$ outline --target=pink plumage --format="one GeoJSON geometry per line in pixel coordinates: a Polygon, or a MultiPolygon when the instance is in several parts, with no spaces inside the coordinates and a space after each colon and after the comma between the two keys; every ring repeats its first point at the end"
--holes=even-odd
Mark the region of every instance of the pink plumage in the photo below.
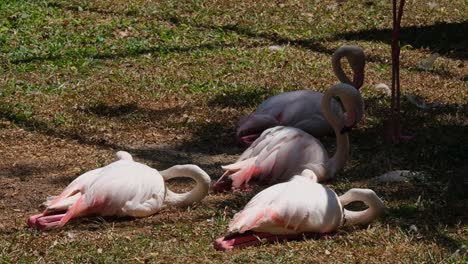
{"type": "Polygon", "coordinates": [[[340,197],[331,189],[308,178],[300,176],[295,176],[288,182],[276,184],[262,191],[252,198],[250,202],[238,213],[234,217],[229,226],[229,231],[237,235],[232,235],[215,240],[215,247],[222,250],[231,249],[237,246],[241,247],[259,244],[258,235],[262,238],[273,241],[283,238],[290,239],[300,239],[306,234],[314,233],[323,234],[334,232],[342,224],[366,224],[372,221],[383,212],[384,204],[372,190],[364,189],[352,189],[340,197]],[[354,201],[362,201],[370,207],[363,211],[356,212],[347,210],[342,207],[354,201]],[[254,235],[248,232],[255,232],[254,235]]]}
{"type": "Polygon", "coordinates": [[[329,158],[326,150],[319,140],[307,133],[297,128],[279,126],[268,129],[248,148],[244,152],[235,163],[222,167],[226,171],[214,185],[214,191],[223,191],[230,188],[235,189],[248,189],[250,181],[268,185],[288,181],[292,176],[297,175],[315,178],[319,181],[324,181],[333,177],[337,171],[342,169],[349,155],[349,141],[347,131],[362,118],[364,109],[362,98],[357,90],[349,85],[341,83],[329,88],[324,95],[321,104],[322,112],[335,131],[337,142],[337,149],[335,155],[329,158]],[[344,115],[336,115],[331,108],[332,96],[338,96],[341,100],[346,111],[344,115]]]}

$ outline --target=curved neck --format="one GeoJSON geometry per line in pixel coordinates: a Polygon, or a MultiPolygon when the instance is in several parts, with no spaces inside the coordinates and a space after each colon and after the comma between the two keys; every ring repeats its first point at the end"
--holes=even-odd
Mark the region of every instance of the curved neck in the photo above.
{"type": "Polygon", "coordinates": [[[348,78],[343,69],[341,63],[341,58],[345,56],[349,51],[345,49],[339,49],[333,53],[332,58],[332,67],[335,74],[339,81],[346,84],[353,85],[352,81],[348,78]]]}
{"type": "Polygon", "coordinates": [[[348,84],[358,89],[362,86],[364,79],[365,56],[363,51],[360,47],[356,46],[350,46],[346,45],[337,49],[334,53],[332,57],[332,67],[335,74],[340,82],[348,84]],[[352,69],[353,73],[353,80],[351,81],[347,76],[342,67],[341,60],[342,57],[346,57],[352,69]]]}
{"type": "Polygon", "coordinates": [[[339,85],[334,85],[326,91],[322,99],[321,105],[321,109],[326,119],[330,124],[334,130],[336,136],[336,140],[337,148],[335,153],[332,158],[330,158],[327,164],[328,175],[327,179],[333,177],[337,171],[341,170],[344,166],[346,162],[349,157],[349,144],[348,133],[341,133],[341,131],[344,126],[344,121],[333,113],[331,106],[331,101],[334,95],[338,94],[339,85]]]}
{"type": "Polygon", "coordinates": [[[167,205],[184,206],[188,205],[201,200],[207,195],[210,187],[211,179],[202,169],[195,165],[189,165],[177,165],[165,170],[160,172],[160,173],[165,181],[175,178],[186,177],[193,179],[196,183],[194,188],[190,191],[185,193],[175,193],[170,190],[166,187],[166,191],[165,202],[167,205]]]}
{"type": "Polygon", "coordinates": [[[382,201],[375,193],[375,192],[369,189],[359,189],[355,188],[350,190],[338,198],[343,207],[352,202],[359,201],[364,202],[368,207],[367,209],[360,211],[351,211],[344,208],[344,225],[368,224],[376,218],[382,213],[384,209],[384,205],[382,201]]]}

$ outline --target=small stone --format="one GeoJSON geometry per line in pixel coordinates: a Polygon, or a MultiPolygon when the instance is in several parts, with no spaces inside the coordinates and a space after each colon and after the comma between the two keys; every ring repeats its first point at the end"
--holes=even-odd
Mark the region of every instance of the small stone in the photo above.
{"type": "Polygon", "coordinates": [[[331,253],[329,250],[325,250],[325,254],[328,255],[332,254],[331,253]]]}
{"type": "Polygon", "coordinates": [[[103,251],[102,248],[98,248],[97,251],[100,255],[103,251]]]}
{"type": "Polygon", "coordinates": [[[73,239],[76,237],[76,234],[72,232],[67,232],[66,234],[68,238],[73,239]]]}
{"type": "Polygon", "coordinates": [[[414,233],[418,232],[418,228],[413,224],[411,226],[410,224],[409,231],[412,232],[416,232],[414,233]]]}
{"type": "Polygon", "coordinates": [[[284,46],[276,45],[271,45],[273,46],[269,46],[268,49],[274,51],[282,51],[286,48],[284,46]]]}
{"type": "Polygon", "coordinates": [[[399,182],[404,182],[408,181],[408,178],[405,176],[410,172],[407,170],[397,170],[389,172],[388,172],[373,179],[376,181],[380,183],[399,182]]]}

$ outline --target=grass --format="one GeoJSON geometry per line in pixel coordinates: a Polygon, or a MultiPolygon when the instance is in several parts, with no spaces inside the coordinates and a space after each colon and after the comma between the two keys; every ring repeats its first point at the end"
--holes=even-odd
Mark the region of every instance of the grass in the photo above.
{"type": "MultiPolygon", "coordinates": [[[[372,88],[380,82],[390,84],[390,1],[350,1],[340,4],[330,1],[103,1],[17,0],[0,3],[0,203],[2,211],[0,226],[0,263],[40,262],[182,262],[189,258],[195,261],[212,262],[302,263],[306,262],[465,263],[467,258],[468,241],[466,179],[468,94],[467,79],[467,6],[465,1],[408,2],[403,20],[401,81],[403,90],[402,116],[404,128],[417,136],[412,142],[396,145],[383,140],[383,123],[389,99],[372,88]],[[330,66],[331,53],[342,44],[356,44],[364,48],[367,57],[365,85],[361,90],[366,103],[366,116],[351,136],[352,152],[347,166],[330,185],[340,194],[352,187],[371,187],[384,199],[388,209],[384,216],[368,227],[344,228],[332,239],[282,243],[224,253],[212,249],[212,240],[226,233],[226,227],[234,212],[240,210],[252,195],[211,195],[202,202],[189,208],[167,210],[146,219],[109,219],[93,218],[71,223],[62,229],[49,232],[38,232],[25,227],[25,218],[38,211],[38,205],[49,195],[57,193],[82,172],[110,163],[116,150],[127,149],[140,161],[159,169],[181,163],[197,163],[215,179],[221,175],[220,165],[232,162],[242,151],[234,143],[234,126],[239,117],[250,112],[267,97],[286,91],[308,88],[323,91],[336,81],[330,66]],[[405,183],[381,185],[371,181],[374,177],[396,168],[422,172],[424,178],[405,183]],[[405,99],[405,95],[417,95],[429,102],[441,102],[443,107],[430,110],[419,109],[405,99]],[[441,54],[430,70],[418,69],[419,63],[435,52],[441,54]]],[[[178,188],[187,188],[187,182],[170,183],[178,188]]],[[[333,137],[323,141],[333,151],[333,137]]]]}

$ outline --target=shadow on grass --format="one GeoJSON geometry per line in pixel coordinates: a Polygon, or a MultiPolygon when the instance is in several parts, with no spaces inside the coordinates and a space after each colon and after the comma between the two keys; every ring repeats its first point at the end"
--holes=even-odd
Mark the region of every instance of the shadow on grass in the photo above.
{"type": "Polygon", "coordinates": [[[135,103],[132,103],[120,105],[110,105],[100,102],[95,104],[81,109],[85,114],[91,114],[103,118],[112,118],[124,120],[127,119],[143,119],[147,121],[158,122],[158,121],[167,120],[169,115],[179,115],[189,110],[193,107],[190,105],[169,107],[169,108],[155,110],[142,108],[135,103]]]}
{"type": "Polygon", "coordinates": [[[208,103],[207,102],[208,106],[219,107],[225,107],[242,108],[258,106],[260,104],[269,97],[274,95],[274,89],[266,87],[259,87],[254,89],[232,89],[224,91],[221,95],[221,93],[216,94],[214,98],[210,99],[208,103]]]}
{"type": "MultiPolygon", "coordinates": [[[[449,23],[439,22],[432,25],[403,27],[401,29],[401,46],[410,45],[415,48],[428,48],[433,52],[437,52],[445,56],[457,59],[466,60],[468,59],[468,52],[466,48],[468,45],[468,39],[466,36],[466,32],[468,32],[468,21],[459,22],[449,23]]],[[[335,36],[327,40],[359,40],[384,42],[390,44],[391,29],[370,29],[362,31],[338,33],[335,36]]]]}
{"type": "Polygon", "coordinates": [[[47,173],[61,171],[66,165],[48,164],[39,164],[36,162],[27,163],[23,162],[21,163],[16,163],[9,167],[5,167],[1,169],[0,173],[0,177],[4,176],[7,177],[16,177],[23,181],[33,179],[30,177],[37,175],[43,175],[47,173]]]}
{"type": "Polygon", "coordinates": [[[36,56],[32,56],[24,58],[10,61],[11,63],[16,64],[33,62],[48,61],[53,61],[60,60],[66,58],[70,58],[81,57],[95,59],[115,59],[120,58],[133,57],[149,53],[162,54],[179,53],[196,51],[205,50],[211,50],[225,48],[234,47],[234,44],[226,43],[215,42],[211,43],[207,43],[199,45],[183,47],[177,46],[166,46],[162,45],[154,47],[139,47],[131,50],[127,49],[123,49],[115,52],[107,52],[97,53],[93,51],[86,51],[79,55],[56,55],[36,56]]]}
{"type": "Polygon", "coordinates": [[[58,138],[74,140],[78,141],[78,143],[86,145],[91,145],[95,146],[99,148],[110,149],[124,149],[117,144],[112,143],[108,142],[104,139],[95,138],[91,135],[86,135],[76,130],[60,130],[55,127],[51,124],[42,120],[38,120],[32,117],[28,116],[24,116],[20,111],[16,111],[12,105],[4,104],[0,107],[0,119],[8,120],[20,127],[28,131],[33,132],[37,132],[46,135],[58,138]]]}

